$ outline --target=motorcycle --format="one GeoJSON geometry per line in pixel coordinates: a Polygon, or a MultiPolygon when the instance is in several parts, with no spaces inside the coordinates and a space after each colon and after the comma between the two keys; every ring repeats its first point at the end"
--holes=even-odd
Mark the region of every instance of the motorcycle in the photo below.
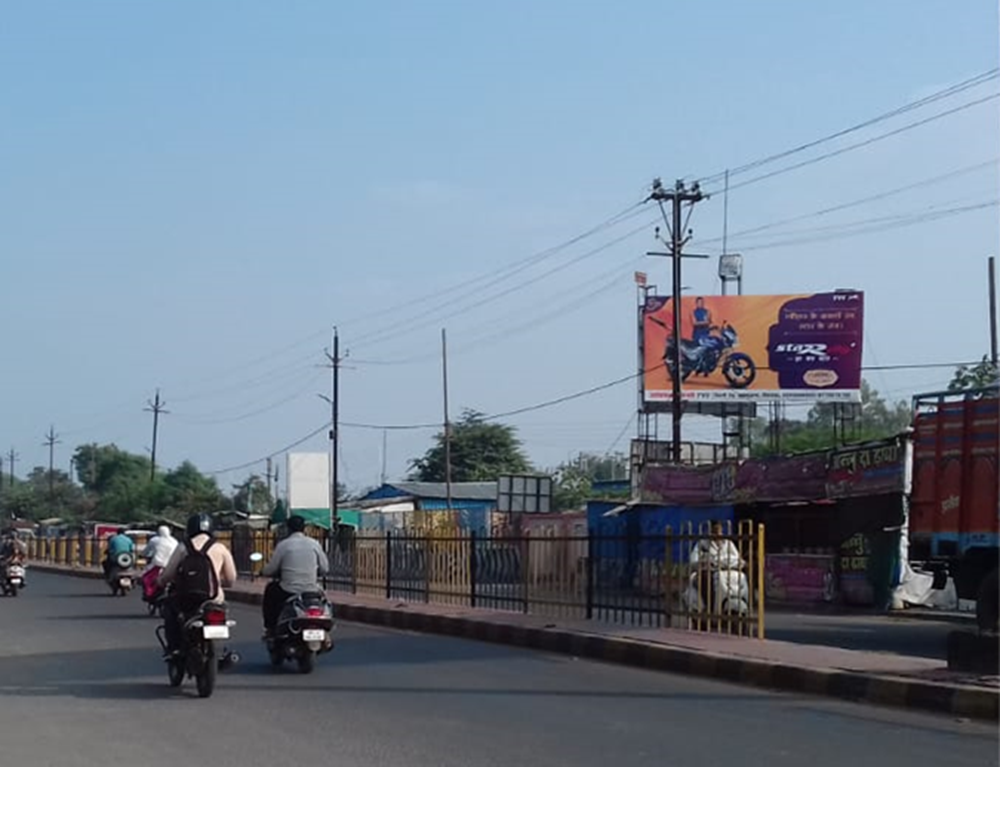
{"type": "MultiPolygon", "coordinates": [[[[237,664],[241,657],[234,651],[230,651],[224,647],[221,656],[216,653],[216,642],[227,640],[230,636],[230,630],[237,622],[228,618],[227,606],[223,603],[208,601],[184,621],[181,634],[181,648],[167,660],[168,678],[171,687],[179,687],[186,677],[195,679],[198,697],[209,698],[214,691],[218,670],[237,664]]],[[[169,652],[165,634],[165,625],[161,624],[156,628],[156,636],[165,653],[169,652]]]]}
{"type": "Polygon", "coordinates": [[[4,596],[16,597],[20,589],[25,588],[25,568],[22,562],[14,560],[7,564],[0,580],[0,586],[4,596]]]}
{"type": "Polygon", "coordinates": [[[707,611],[715,615],[736,615],[745,617],[750,614],[750,595],[747,575],[742,571],[745,564],[734,547],[730,547],[719,553],[707,553],[703,558],[697,547],[691,553],[690,562],[695,571],[691,572],[686,599],[689,606],[695,612],[707,611]]]}
{"type": "Polygon", "coordinates": [[[296,660],[300,673],[308,674],[314,669],[316,656],[333,650],[332,630],[334,625],[332,606],[323,592],[306,592],[289,597],[282,608],[273,634],[264,638],[273,670],[280,670],[286,660],[296,660]]]}
{"type": "Polygon", "coordinates": [[[123,552],[117,555],[110,565],[105,579],[110,588],[112,596],[124,596],[133,588],[134,580],[135,557],[133,553],[123,552]]]}
{"type": "MultiPolygon", "coordinates": [[[[721,367],[722,375],[733,389],[747,389],[755,380],[757,368],[751,357],[743,352],[733,351],[738,344],[738,337],[734,328],[724,321],[721,327],[711,327],[709,335],[702,339],[701,343],[686,339],[681,339],[681,381],[687,380],[692,373],[706,377],[721,367]]],[[[668,340],[664,358],[672,381],[676,382],[674,359],[674,343],[672,335],[668,340]]]]}

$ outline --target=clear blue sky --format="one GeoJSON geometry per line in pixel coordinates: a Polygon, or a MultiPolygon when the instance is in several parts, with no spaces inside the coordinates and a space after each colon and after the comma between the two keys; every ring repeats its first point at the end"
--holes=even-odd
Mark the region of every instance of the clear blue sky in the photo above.
{"type": "MultiPolygon", "coordinates": [[[[50,422],[62,436],[56,462],[66,469],[74,445],[96,439],[141,453],[150,441],[151,416],[141,409],[159,386],[171,413],[161,428],[161,458],[168,466],[190,458],[206,471],[251,461],[322,425],[330,372],[317,368],[334,322],[350,355],[342,380],[344,421],[401,424],[440,420],[439,328],[448,327],[453,410],[505,411],[620,378],[635,369],[633,269],[644,268],[665,287],[667,262],[640,259],[653,242],[650,228],[574,264],[570,261],[651,221],[645,211],[505,280],[472,280],[574,236],[640,200],[652,177],[707,176],[836,131],[998,66],[998,21],[996,0],[609,2],[403,2],[37,2],[0,4],[0,260],[4,394],[0,447],[20,452],[19,473],[48,460],[41,441],[50,422]]],[[[964,361],[987,352],[986,258],[998,252],[998,210],[993,206],[877,233],[878,218],[980,204],[997,198],[998,106],[996,99],[855,151],[731,192],[731,233],[875,195],[972,166],[979,167],[901,194],[730,241],[731,250],[745,249],[746,291],[764,294],[858,286],[867,292],[867,364],[964,361]],[[849,233],[824,242],[772,245],[817,235],[777,235],[844,223],[849,233]]],[[[635,407],[634,386],[624,385],[579,401],[512,419],[537,465],[552,466],[579,450],[605,452],[625,430],[635,407]]],[[[343,432],[343,473],[354,489],[378,481],[382,434],[348,427],[343,432]]],[[[997,80],[786,161],[805,159],[999,91],[997,80]]],[[[876,388],[896,399],[942,384],[949,371],[868,373],[876,388]]],[[[430,444],[430,431],[389,433],[388,474],[397,476],[430,444]]],[[[694,212],[695,242],[717,251],[723,198],[715,197],[694,212]]],[[[686,281],[699,291],[715,291],[714,260],[686,264],[686,281]]],[[[716,440],[719,423],[702,420],[686,431],[716,440]]],[[[225,486],[247,475],[244,470],[219,477],[225,486]]],[[[322,433],[301,448],[326,449],[322,433]]]]}

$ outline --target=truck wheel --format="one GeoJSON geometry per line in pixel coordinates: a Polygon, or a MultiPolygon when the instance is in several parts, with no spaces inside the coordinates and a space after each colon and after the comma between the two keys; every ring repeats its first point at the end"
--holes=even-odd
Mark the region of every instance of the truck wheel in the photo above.
{"type": "Polygon", "coordinates": [[[977,594],[976,611],[977,623],[981,632],[998,632],[998,601],[1000,597],[1000,567],[994,567],[992,571],[987,575],[980,586],[977,594]]]}

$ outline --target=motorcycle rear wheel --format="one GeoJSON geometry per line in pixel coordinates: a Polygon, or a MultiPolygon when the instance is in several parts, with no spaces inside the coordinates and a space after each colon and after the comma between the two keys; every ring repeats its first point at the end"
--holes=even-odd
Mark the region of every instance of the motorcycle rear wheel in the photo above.
{"type": "Polygon", "coordinates": [[[218,661],[214,651],[214,646],[211,641],[205,641],[204,662],[201,670],[196,676],[196,686],[199,697],[206,698],[211,696],[214,690],[217,673],[218,661]]]}
{"type": "Polygon", "coordinates": [[[312,650],[305,650],[299,654],[297,661],[299,673],[308,674],[314,670],[316,657],[316,653],[312,650]]]}
{"type": "Polygon", "coordinates": [[[183,663],[180,659],[173,659],[168,662],[168,678],[171,687],[178,687],[182,683],[185,673],[183,663]]]}

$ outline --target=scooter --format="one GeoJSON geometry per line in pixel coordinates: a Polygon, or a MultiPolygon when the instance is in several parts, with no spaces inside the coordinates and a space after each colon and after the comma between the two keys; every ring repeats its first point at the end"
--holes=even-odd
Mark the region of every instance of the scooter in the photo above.
{"type": "Polygon", "coordinates": [[[111,591],[112,596],[124,596],[133,588],[134,582],[135,555],[130,552],[118,553],[111,565],[106,579],[111,591]]]}
{"type": "Polygon", "coordinates": [[[25,567],[21,561],[13,560],[7,564],[0,579],[0,586],[4,596],[16,597],[20,589],[25,588],[25,567]]]}
{"type": "Polygon", "coordinates": [[[316,656],[333,650],[332,630],[334,625],[332,606],[323,592],[306,592],[289,597],[282,608],[273,635],[264,637],[273,670],[280,670],[286,660],[295,660],[300,673],[310,673],[314,669],[316,656]]]}
{"type": "MultiPolygon", "coordinates": [[[[221,656],[216,653],[216,642],[227,640],[230,636],[230,629],[237,623],[229,618],[226,604],[208,600],[184,622],[181,635],[181,648],[167,660],[168,678],[171,687],[179,687],[186,677],[195,679],[198,697],[208,698],[214,692],[218,671],[240,662],[239,654],[224,647],[221,656]]],[[[165,625],[160,624],[156,630],[156,636],[166,654],[168,650],[165,633],[165,625]]]]}
{"type": "Polygon", "coordinates": [[[689,608],[697,612],[707,611],[715,615],[729,615],[748,616],[750,612],[750,596],[748,580],[743,570],[745,564],[736,550],[723,551],[717,556],[701,558],[696,548],[692,553],[690,564],[694,570],[690,576],[686,598],[689,608]]]}

